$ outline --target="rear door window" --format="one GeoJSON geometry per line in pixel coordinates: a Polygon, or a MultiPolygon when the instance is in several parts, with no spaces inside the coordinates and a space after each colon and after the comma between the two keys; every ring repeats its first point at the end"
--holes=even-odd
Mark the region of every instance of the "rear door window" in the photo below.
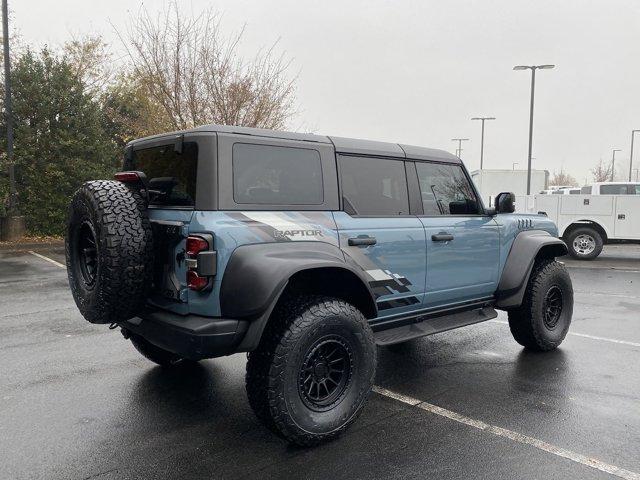
{"type": "Polygon", "coordinates": [[[183,142],[181,153],[177,152],[174,144],[134,150],[131,161],[125,163],[125,170],[143,171],[149,182],[149,205],[156,206],[194,207],[196,195],[196,186],[198,155],[198,148],[196,142],[183,142]]]}
{"type": "Polygon", "coordinates": [[[475,214],[479,213],[479,205],[472,186],[459,165],[416,162],[416,166],[424,211],[424,215],[444,215],[475,214]]]}
{"type": "Polygon", "coordinates": [[[233,197],[235,202],[239,204],[286,205],[318,205],[323,203],[323,189],[322,170],[320,154],[317,150],[300,148],[240,143],[235,143],[233,147],[232,159],[233,179],[233,197]]]}
{"type": "Polygon", "coordinates": [[[395,216],[409,214],[409,206],[406,175],[404,161],[371,157],[339,156],[338,159],[344,207],[346,213],[353,215],[395,216]]]}

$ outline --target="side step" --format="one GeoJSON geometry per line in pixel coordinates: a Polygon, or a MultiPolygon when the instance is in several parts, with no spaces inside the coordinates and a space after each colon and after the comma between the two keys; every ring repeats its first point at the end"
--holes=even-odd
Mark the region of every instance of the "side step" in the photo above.
{"type": "Polygon", "coordinates": [[[374,337],[377,345],[389,345],[404,342],[411,339],[429,335],[496,318],[498,314],[495,309],[489,306],[482,307],[455,313],[431,317],[417,323],[413,323],[375,332],[374,337]]]}

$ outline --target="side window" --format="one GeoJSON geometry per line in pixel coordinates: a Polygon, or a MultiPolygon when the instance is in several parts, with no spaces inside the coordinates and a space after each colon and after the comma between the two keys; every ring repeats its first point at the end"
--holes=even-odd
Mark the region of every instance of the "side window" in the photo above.
{"type": "Polygon", "coordinates": [[[591,194],[592,192],[592,187],[590,186],[585,186],[581,188],[581,194],[591,194]]]}
{"type": "Polygon", "coordinates": [[[627,194],[627,185],[621,184],[610,184],[606,185],[600,185],[600,194],[604,195],[607,194],[612,195],[616,195],[627,194]]]}
{"type": "Polygon", "coordinates": [[[472,188],[461,167],[457,165],[416,162],[417,171],[424,210],[424,215],[441,215],[474,214],[479,213],[478,202],[472,188]]]}
{"type": "Polygon", "coordinates": [[[347,213],[355,215],[372,215],[389,216],[409,214],[409,206],[404,161],[366,157],[339,156],[338,160],[344,208],[347,213]]]}
{"type": "Polygon", "coordinates": [[[323,203],[323,187],[321,161],[318,150],[309,149],[252,144],[236,143],[233,147],[232,159],[233,177],[233,193],[234,201],[239,204],[288,205],[318,205],[323,203]]]}

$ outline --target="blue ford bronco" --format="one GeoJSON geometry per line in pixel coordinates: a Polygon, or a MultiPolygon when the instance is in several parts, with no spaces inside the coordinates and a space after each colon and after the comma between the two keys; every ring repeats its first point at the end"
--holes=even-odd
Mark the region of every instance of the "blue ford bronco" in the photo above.
{"type": "Polygon", "coordinates": [[[513,338],[528,350],[553,350],[563,341],[571,322],[573,303],[572,283],[564,265],[554,259],[568,253],[555,225],[544,215],[514,215],[514,194],[500,193],[493,208],[486,208],[460,159],[444,151],[407,145],[237,127],[211,125],[133,141],[126,147],[123,170],[112,180],[91,180],[80,187],[70,203],[66,248],[69,282],[76,303],[86,321],[117,327],[142,355],[163,366],[248,351],[246,389],[251,407],[267,426],[291,442],[307,446],[336,437],[358,416],[372,388],[376,367],[376,348],[496,318],[496,309],[506,310],[513,338]]]}

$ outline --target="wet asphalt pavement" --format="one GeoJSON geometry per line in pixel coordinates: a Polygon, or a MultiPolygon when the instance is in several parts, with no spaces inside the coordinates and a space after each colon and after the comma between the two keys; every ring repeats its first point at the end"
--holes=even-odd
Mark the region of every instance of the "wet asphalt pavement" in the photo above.
{"type": "MultiPolygon", "coordinates": [[[[575,288],[574,320],[568,337],[558,350],[545,354],[526,353],[510,336],[504,312],[496,320],[416,340],[395,349],[379,348],[378,386],[495,426],[578,455],[582,463],[528,444],[374,393],[359,420],[337,441],[312,449],[292,448],[261,426],[250,411],[244,391],[245,355],[240,354],[164,371],[142,357],[115,331],[83,321],[71,298],[64,269],[27,252],[0,250],[0,479],[249,478],[489,478],[493,479],[616,478],[586,464],[591,458],[620,469],[621,475],[640,474],[640,245],[608,247],[596,262],[567,261],[575,288]]],[[[61,249],[41,247],[35,250],[59,262],[64,261],[61,249]]]]}

